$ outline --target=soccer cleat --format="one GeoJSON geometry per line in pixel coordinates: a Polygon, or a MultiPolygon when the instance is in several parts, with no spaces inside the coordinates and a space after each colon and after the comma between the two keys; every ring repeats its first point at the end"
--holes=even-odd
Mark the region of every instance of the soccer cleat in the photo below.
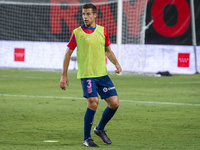
{"type": "Polygon", "coordinates": [[[103,140],[103,142],[107,144],[111,144],[112,142],[111,141],[107,136],[104,130],[98,130],[97,131],[96,126],[93,131],[93,132],[103,140]]]}
{"type": "Polygon", "coordinates": [[[89,138],[83,141],[83,146],[90,147],[99,147],[99,146],[95,144],[91,138],[89,138]]]}

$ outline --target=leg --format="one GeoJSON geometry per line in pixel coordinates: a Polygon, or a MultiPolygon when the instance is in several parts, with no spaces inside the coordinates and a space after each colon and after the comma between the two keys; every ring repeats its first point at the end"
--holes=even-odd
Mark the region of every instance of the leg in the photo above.
{"type": "Polygon", "coordinates": [[[98,104],[99,100],[98,101],[98,97],[89,97],[91,98],[86,98],[87,102],[87,106],[88,106],[87,110],[85,114],[84,121],[84,140],[85,140],[91,137],[91,134],[90,134],[93,121],[94,117],[98,104]]]}
{"type": "Polygon", "coordinates": [[[104,111],[102,115],[102,117],[97,127],[97,130],[104,130],[105,125],[107,124],[109,120],[113,117],[116,111],[119,106],[119,103],[118,96],[113,96],[111,97],[105,98],[106,103],[107,101],[108,106],[104,111]]]}
{"type": "Polygon", "coordinates": [[[97,147],[99,146],[95,144],[91,138],[91,133],[90,135],[92,125],[93,123],[94,116],[99,102],[98,95],[96,89],[96,84],[93,78],[85,78],[81,79],[81,82],[83,90],[83,95],[86,99],[87,103],[87,110],[84,117],[84,138],[83,145],[89,147],[97,147]]]}
{"type": "Polygon", "coordinates": [[[111,96],[113,97],[105,98],[105,99],[108,105],[108,106],[104,111],[102,115],[102,117],[97,127],[94,128],[94,133],[100,137],[103,141],[104,143],[111,144],[111,141],[107,136],[104,130],[105,125],[106,125],[111,118],[112,118],[116,111],[119,106],[119,103],[118,96],[111,96]]]}

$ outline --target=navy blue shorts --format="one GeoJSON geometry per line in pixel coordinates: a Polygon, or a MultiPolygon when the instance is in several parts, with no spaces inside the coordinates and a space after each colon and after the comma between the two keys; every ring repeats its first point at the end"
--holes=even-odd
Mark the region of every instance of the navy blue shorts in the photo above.
{"type": "Polygon", "coordinates": [[[101,99],[103,99],[113,96],[117,96],[117,93],[115,88],[111,80],[108,76],[107,74],[106,76],[95,78],[82,78],[81,81],[83,92],[83,97],[87,98],[92,97],[98,97],[98,93],[100,95],[101,99]]]}

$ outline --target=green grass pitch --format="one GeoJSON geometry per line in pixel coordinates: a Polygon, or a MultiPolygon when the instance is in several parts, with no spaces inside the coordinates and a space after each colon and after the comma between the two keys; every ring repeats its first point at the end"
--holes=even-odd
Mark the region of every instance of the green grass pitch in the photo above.
{"type": "MultiPolygon", "coordinates": [[[[117,90],[120,101],[120,106],[117,112],[110,122],[106,125],[107,134],[112,141],[112,145],[105,145],[100,138],[91,133],[94,142],[100,146],[99,149],[112,150],[200,150],[200,74],[190,75],[174,75],[170,77],[131,76],[125,75],[117,75],[111,74],[110,76],[117,90]]],[[[83,136],[83,119],[87,107],[86,102],[82,96],[81,82],[76,77],[76,72],[70,71],[68,75],[70,84],[66,91],[62,91],[59,86],[61,71],[49,71],[22,69],[10,69],[0,68],[0,150],[74,150],[95,149],[82,146],[83,136]],[[58,143],[45,143],[44,140],[58,140],[58,143]]],[[[105,101],[101,100],[96,113],[92,129],[97,125],[106,106],[105,101]]]]}

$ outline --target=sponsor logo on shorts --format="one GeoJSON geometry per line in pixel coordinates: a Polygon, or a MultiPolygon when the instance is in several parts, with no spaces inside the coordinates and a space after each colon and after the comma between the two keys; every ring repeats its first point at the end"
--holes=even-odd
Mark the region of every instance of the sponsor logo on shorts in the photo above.
{"type": "Polygon", "coordinates": [[[103,90],[103,92],[107,92],[107,91],[115,89],[115,87],[108,87],[110,88],[104,87],[103,90]]]}

